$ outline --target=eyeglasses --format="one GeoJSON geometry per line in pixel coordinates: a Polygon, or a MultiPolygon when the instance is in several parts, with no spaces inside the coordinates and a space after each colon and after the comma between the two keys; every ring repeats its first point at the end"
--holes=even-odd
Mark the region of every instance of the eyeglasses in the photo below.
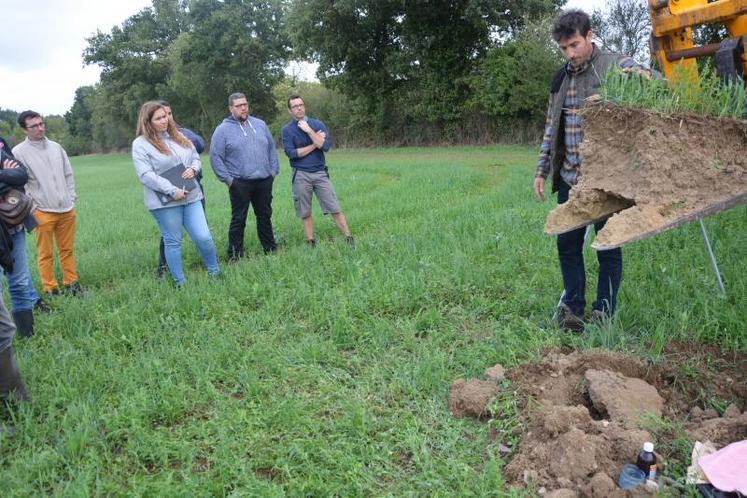
{"type": "Polygon", "coordinates": [[[44,128],[45,126],[44,122],[40,122],[35,124],[26,126],[26,129],[37,129],[44,128]]]}

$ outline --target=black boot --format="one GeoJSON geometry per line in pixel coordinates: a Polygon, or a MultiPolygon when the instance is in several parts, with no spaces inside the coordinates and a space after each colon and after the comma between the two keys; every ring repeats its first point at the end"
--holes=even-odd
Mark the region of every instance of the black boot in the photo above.
{"type": "Polygon", "coordinates": [[[18,332],[21,337],[28,337],[32,336],[34,332],[33,329],[34,319],[32,310],[23,310],[19,311],[13,311],[13,316],[16,326],[18,332]]]}
{"type": "Polygon", "coordinates": [[[35,310],[42,313],[50,313],[53,311],[52,309],[43,299],[39,298],[34,305],[34,310],[35,310]]]}
{"type": "Polygon", "coordinates": [[[75,297],[79,297],[83,295],[83,290],[79,282],[75,282],[65,286],[64,288],[66,293],[70,295],[75,297]]]}
{"type": "Polygon", "coordinates": [[[0,353],[0,400],[19,402],[17,401],[30,401],[24,384],[21,378],[11,347],[9,347],[0,353]]]}

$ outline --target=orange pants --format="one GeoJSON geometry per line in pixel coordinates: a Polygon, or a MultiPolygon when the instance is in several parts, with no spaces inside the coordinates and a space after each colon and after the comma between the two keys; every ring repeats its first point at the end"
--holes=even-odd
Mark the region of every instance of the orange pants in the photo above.
{"type": "Polygon", "coordinates": [[[37,257],[38,267],[44,293],[54,291],[58,286],[54,272],[54,244],[57,245],[58,255],[63,277],[63,285],[69,285],[78,281],[78,276],[75,269],[74,248],[75,222],[76,214],[74,210],[63,213],[45,212],[38,210],[33,213],[38,225],[35,230],[37,257]]]}

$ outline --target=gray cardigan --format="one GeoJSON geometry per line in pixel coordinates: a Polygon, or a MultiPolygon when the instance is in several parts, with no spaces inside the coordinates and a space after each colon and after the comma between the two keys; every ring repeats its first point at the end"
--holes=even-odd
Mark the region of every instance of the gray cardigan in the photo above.
{"type": "Polygon", "coordinates": [[[179,188],[158,175],[180,163],[186,167],[194,169],[197,174],[201,169],[201,164],[199,156],[191,142],[188,149],[173,141],[165,131],[161,137],[172,153],[166,156],[160,152],[142,135],[137,137],[132,143],[132,157],[136,173],[139,180],[143,185],[145,205],[147,209],[151,210],[188,204],[202,199],[203,195],[199,187],[189,192],[186,198],[178,201],[173,200],[163,205],[155,192],[171,195],[179,188]]]}

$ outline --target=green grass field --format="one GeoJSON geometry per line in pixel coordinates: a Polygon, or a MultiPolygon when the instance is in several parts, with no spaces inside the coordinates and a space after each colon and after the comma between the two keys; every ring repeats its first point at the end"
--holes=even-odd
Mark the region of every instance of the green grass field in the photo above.
{"type": "MultiPolygon", "coordinates": [[[[4,496],[382,496],[504,496],[511,493],[503,479],[499,443],[511,444],[512,419],[502,422],[506,433],[493,442],[484,423],[451,418],[445,406],[449,385],[455,378],[477,376],[497,362],[509,367],[537,358],[542,348],[566,343],[580,349],[602,347],[656,360],[665,344],[675,338],[699,341],[747,352],[747,274],[747,206],[706,219],[729,294],[719,294],[697,223],[627,247],[617,321],[576,338],[554,328],[550,319],[562,288],[553,239],[542,234],[545,215],[555,198],[541,205],[531,195],[536,148],[494,146],[333,151],[329,156],[331,175],[358,246],[351,252],[328,219],[316,216],[318,249],[307,248],[292,208],[287,160],[276,182],[273,220],[280,247],[276,256],[262,256],[251,215],[247,232],[247,259],[234,266],[224,262],[230,207],[225,187],[217,182],[204,157],[208,220],[220,255],[222,277],[209,280],[190,241],[183,250],[188,284],[181,290],[155,277],[158,237],[156,225],[143,206],[141,189],[127,154],[73,158],[78,194],[77,263],[86,298],[57,297],[54,314],[37,317],[36,335],[26,342],[16,338],[15,349],[34,402],[14,412],[17,437],[0,439],[0,479],[4,496]]],[[[596,264],[587,264],[594,280],[596,264]]]]}

